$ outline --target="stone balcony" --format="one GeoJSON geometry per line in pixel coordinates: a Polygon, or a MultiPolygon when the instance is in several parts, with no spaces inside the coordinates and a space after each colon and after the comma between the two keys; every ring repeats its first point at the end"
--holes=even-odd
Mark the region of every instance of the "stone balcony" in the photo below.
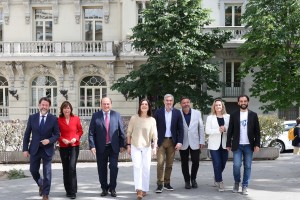
{"type": "Polygon", "coordinates": [[[110,41],[72,41],[68,42],[48,41],[32,41],[28,42],[0,42],[0,55],[1,61],[11,61],[12,57],[14,61],[35,60],[41,59],[44,60],[50,59],[48,60],[63,60],[71,60],[75,58],[81,60],[94,60],[92,59],[101,60],[115,60],[114,50],[115,48],[114,42],[110,41]]]}
{"type": "Polygon", "coordinates": [[[213,29],[219,29],[222,31],[228,31],[232,33],[232,39],[223,45],[224,48],[236,48],[238,47],[245,42],[245,38],[244,40],[243,37],[247,32],[247,29],[243,26],[206,26],[208,27],[204,27],[204,31],[202,32],[207,33],[212,32],[213,29]]]}

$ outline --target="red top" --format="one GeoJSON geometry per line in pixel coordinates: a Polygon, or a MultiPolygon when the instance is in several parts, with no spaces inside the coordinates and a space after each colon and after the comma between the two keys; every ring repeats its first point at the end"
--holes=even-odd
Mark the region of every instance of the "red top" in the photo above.
{"type": "Polygon", "coordinates": [[[60,134],[59,143],[60,147],[67,147],[71,145],[67,145],[61,141],[63,140],[61,139],[66,139],[70,141],[71,139],[75,138],[76,140],[76,142],[70,146],[79,146],[80,144],[80,139],[83,133],[82,126],[80,120],[81,119],[77,116],[70,116],[70,120],[68,125],[65,118],[66,117],[58,117],[58,121],[60,132],[61,136],[60,134]]]}

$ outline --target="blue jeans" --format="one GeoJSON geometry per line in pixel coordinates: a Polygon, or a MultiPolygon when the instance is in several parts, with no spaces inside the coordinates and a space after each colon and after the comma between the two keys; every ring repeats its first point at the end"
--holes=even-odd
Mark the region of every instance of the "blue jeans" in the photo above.
{"type": "Polygon", "coordinates": [[[243,156],[243,160],[244,170],[242,186],[244,186],[248,187],[249,181],[250,181],[251,171],[251,166],[252,162],[253,152],[250,145],[248,144],[244,145],[239,145],[238,150],[234,151],[233,152],[233,173],[234,179],[236,183],[240,183],[241,181],[241,174],[242,158],[243,156]]]}
{"type": "Polygon", "coordinates": [[[210,152],[212,160],[214,172],[215,180],[215,182],[221,182],[223,181],[222,176],[222,172],[224,171],[226,164],[226,163],[228,159],[228,153],[227,149],[223,149],[220,145],[220,148],[217,150],[210,150],[210,152]]]}

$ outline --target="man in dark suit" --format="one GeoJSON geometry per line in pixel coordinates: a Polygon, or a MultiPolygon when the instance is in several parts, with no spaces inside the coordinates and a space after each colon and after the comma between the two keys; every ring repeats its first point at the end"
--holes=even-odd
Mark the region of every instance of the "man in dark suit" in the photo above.
{"type": "Polygon", "coordinates": [[[182,116],[179,110],[173,108],[174,101],[174,97],[170,94],[166,94],[164,97],[164,101],[165,107],[160,109],[155,112],[155,117],[157,125],[158,137],[157,165],[157,186],[156,193],[161,193],[163,190],[163,188],[170,191],[174,190],[170,184],[170,180],[172,169],[173,162],[175,154],[175,150],[180,150],[183,142],[183,137],[184,133],[182,116]],[[165,169],[163,168],[165,164],[165,169]],[[166,162],[166,164],[163,163],[166,162]]]}
{"type": "Polygon", "coordinates": [[[39,101],[39,108],[40,112],[29,116],[28,121],[23,140],[23,155],[27,158],[30,154],[30,171],[33,178],[36,182],[39,187],[39,193],[43,200],[48,200],[48,196],[50,191],[51,183],[51,164],[52,158],[54,154],[54,144],[58,139],[60,135],[59,130],[57,118],[48,112],[51,105],[51,100],[43,96],[39,101]],[[43,178],[41,177],[39,172],[41,160],[43,164],[43,178]],[[32,137],[30,142],[30,136],[32,137]]]}
{"type": "Polygon", "coordinates": [[[119,151],[123,152],[125,148],[125,138],[122,119],[119,113],[115,111],[111,110],[112,103],[111,98],[105,97],[101,99],[101,110],[93,114],[90,124],[89,129],[89,145],[92,152],[96,156],[97,160],[98,172],[100,182],[102,190],[101,196],[105,196],[110,192],[112,197],[116,197],[117,195],[115,190],[117,183],[116,183],[118,171],[118,161],[119,151]],[[108,185],[107,176],[108,175],[107,168],[108,162],[110,162],[109,169],[110,167],[110,182],[108,185]]]}
{"type": "Polygon", "coordinates": [[[241,181],[241,172],[242,160],[244,164],[244,170],[242,186],[242,194],[247,195],[248,193],[248,185],[250,180],[253,152],[258,152],[260,145],[260,128],[257,113],[254,112],[248,109],[249,97],[246,95],[242,95],[238,97],[238,105],[240,106],[240,110],[235,112],[230,115],[229,125],[227,133],[227,141],[226,146],[228,151],[232,150],[233,154],[233,172],[235,183],[233,188],[233,192],[236,193],[239,191],[239,185],[241,181]]]}

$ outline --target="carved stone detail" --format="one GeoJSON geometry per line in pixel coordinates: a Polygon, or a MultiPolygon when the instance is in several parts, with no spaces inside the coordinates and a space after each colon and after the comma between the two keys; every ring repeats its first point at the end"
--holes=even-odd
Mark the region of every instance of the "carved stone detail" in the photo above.
{"type": "Polygon", "coordinates": [[[114,84],[113,83],[115,79],[114,66],[114,62],[112,61],[107,63],[107,67],[109,70],[109,80],[110,84],[114,84]]]}
{"type": "Polygon", "coordinates": [[[99,67],[95,65],[91,64],[82,68],[81,69],[82,73],[85,74],[92,74],[92,75],[100,73],[100,67],[99,67]]]}
{"type": "Polygon", "coordinates": [[[6,25],[10,24],[9,23],[9,14],[10,16],[9,9],[9,0],[2,0],[3,14],[4,20],[6,25]]]}
{"type": "Polygon", "coordinates": [[[50,71],[49,71],[48,67],[41,64],[33,68],[33,70],[35,74],[44,75],[49,75],[50,71]]]}
{"type": "Polygon", "coordinates": [[[14,75],[15,77],[13,69],[13,63],[11,62],[7,62],[5,65],[6,71],[8,76],[8,80],[10,88],[11,89],[15,88],[14,87],[14,83],[15,79],[14,75]]]}
{"type": "Polygon", "coordinates": [[[110,12],[109,5],[109,0],[104,0],[103,4],[104,18],[105,23],[109,23],[110,12]]]}
{"type": "Polygon", "coordinates": [[[52,4],[52,8],[54,24],[57,24],[58,23],[59,13],[58,4],[58,0],[53,0],[52,4]]]}
{"type": "Polygon", "coordinates": [[[30,11],[30,0],[23,0],[23,2],[25,13],[25,20],[26,24],[30,24],[30,20],[31,16],[30,11]]]}
{"type": "Polygon", "coordinates": [[[24,70],[24,64],[21,62],[16,62],[15,65],[16,69],[18,73],[21,86],[21,89],[24,89],[24,83],[25,79],[24,70]]]}
{"type": "Polygon", "coordinates": [[[77,24],[81,23],[80,22],[80,15],[81,7],[80,0],[74,0],[75,14],[75,19],[77,24]]]}
{"type": "Polygon", "coordinates": [[[126,62],[125,65],[125,66],[129,73],[132,71],[133,71],[133,67],[134,67],[133,63],[135,62],[132,61],[128,61],[130,62],[126,62]]]}
{"type": "Polygon", "coordinates": [[[73,61],[70,61],[66,62],[66,67],[68,71],[69,74],[70,88],[72,91],[74,87],[74,78],[75,80],[74,71],[74,63],[73,61]]]}
{"type": "Polygon", "coordinates": [[[63,66],[63,62],[59,61],[60,62],[56,62],[56,68],[58,72],[58,78],[60,85],[60,89],[63,89],[64,87],[64,77],[63,66]]]}

